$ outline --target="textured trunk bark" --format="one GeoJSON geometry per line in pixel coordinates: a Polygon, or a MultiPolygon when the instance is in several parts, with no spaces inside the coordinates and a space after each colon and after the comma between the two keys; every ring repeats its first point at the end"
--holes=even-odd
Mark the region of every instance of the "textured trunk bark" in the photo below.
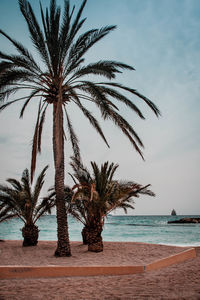
{"type": "Polygon", "coordinates": [[[89,238],[88,245],[88,251],[95,252],[102,252],[103,250],[103,243],[101,234],[103,229],[101,223],[97,222],[96,221],[95,226],[93,226],[89,229],[89,233],[88,238],[89,238]]]}
{"type": "Polygon", "coordinates": [[[89,243],[89,228],[85,226],[84,227],[81,233],[82,233],[82,237],[83,243],[84,245],[88,245],[89,243]]]}
{"type": "Polygon", "coordinates": [[[31,246],[36,246],[38,242],[39,231],[37,226],[33,224],[29,225],[25,224],[25,225],[22,229],[22,235],[24,239],[23,244],[24,247],[31,246]]]}
{"type": "Polygon", "coordinates": [[[53,111],[53,151],[54,155],[55,173],[55,184],[56,202],[57,224],[57,235],[58,239],[57,244],[57,248],[55,252],[55,256],[71,256],[71,252],[69,239],[68,226],[67,218],[66,207],[64,199],[64,148],[63,125],[63,116],[62,103],[58,102],[54,104],[53,111]]]}

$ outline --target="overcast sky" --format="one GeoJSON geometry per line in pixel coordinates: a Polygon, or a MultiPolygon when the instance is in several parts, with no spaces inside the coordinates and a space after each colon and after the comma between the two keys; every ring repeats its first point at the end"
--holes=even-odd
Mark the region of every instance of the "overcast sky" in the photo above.
{"type": "MultiPolygon", "coordinates": [[[[83,161],[88,167],[91,160],[102,163],[108,160],[120,164],[115,177],[119,179],[133,180],[144,185],[151,183],[152,189],[156,194],[156,198],[144,197],[136,199],[135,210],[128,213],[138,215],[169,214],[173,208],[180,214],[200,214],[200,195],[199,191],[200,177],[200,37],[200,0],[89,0],[83,13],[87,18],[84,30],[101,27],[107,25],[117,25],[118,28],[87,53],[87,62],[93,62],[103,59],[111,59],[121,61],[135,67],[136,71],[126,71],[115,80],[136,89],[156,103],[163,115],[159,119],[136,98],[131,98],[141,109],[147,117],[145,121],[138,119],[136,115],[125,107],[121,106],[121,113],[133,126],[143,141],[145,147],[144,151],[145,163],[132,147],[129,142],[111,122],[104,123],[100,121],[110,145],[109,150],[85,119],[73,107],[71,117],[80,139],[80,145],[83,161]]],[[[37,110],[37,103],[33,103],[28,107],[23,120],[19,120],[19,114],[22,103],[11,106],[0,114],[0,183],[5,182],[6,178],[11,177],[20,178],[22,172],[26,167],[30,168],[31,144],[37,110]]],[[[0,27],[13,37],[26,45],[31,47],[25,23],[20,13],[17,0],[0,0],[0,27]]],[[[46,122],[43,138],[42,153],[38,158],[37,173],[47,164],[49,164],[44,192],[53,182],[54,174],[52,156],[52,120],[50,112],[46,122]]],[[[71,184],[70,177],[66,174],[69,170],[69,158],[71,154],[71,145],[67,142],[65,147],[66,175],[66,183],[71,184]]],[[[15,53],[4,38],[0,37],[0,50],[10,53],[15,53]]],[[[39,0],[31,0],[35,11],[39,16],[39,0]]],[[[100,120],[100,116],[95,107],[89,108],[100,120]]],[[[71,0],[71,4],[80,5],[80,0],[71,0]]],[[[47,6],[49,0],[41,0],[43,7],[47,6]]],[[[63,0],[56,1],[62,6],[63,0]]]]}

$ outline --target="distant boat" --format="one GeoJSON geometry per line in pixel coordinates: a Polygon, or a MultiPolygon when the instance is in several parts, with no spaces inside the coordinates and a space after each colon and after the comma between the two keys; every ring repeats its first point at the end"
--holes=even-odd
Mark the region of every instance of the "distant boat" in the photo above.
{"type": "Polygon", "coordinates": [[[177,215],[175,210],[173,209],[171,213],[172,216],[176,216],[177,215]]]}

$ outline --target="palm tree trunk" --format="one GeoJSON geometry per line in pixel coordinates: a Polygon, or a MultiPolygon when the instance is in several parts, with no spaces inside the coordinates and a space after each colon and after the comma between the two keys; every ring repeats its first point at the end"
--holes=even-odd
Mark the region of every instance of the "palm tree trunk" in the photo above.
{"type": "Polygon", "coordinates": [[[89,243],[89,228],[85,226],[84,226],[81,233],[82,233],[82,237],[83,243],[84,245],[88,245],[89,243]]]}
{"type": "Polygon", "coordinates": [[[57,224],[57,235],[58,239],[57,244],[57,248],[55,252],[55,256],[71,256],[71,252],[69,239],[68,226],[67,215],[65,203],[64,198],[64,147],[63,124],[63,116],[62,103],[58,102],[53,105],[53,150],[54,154],[55,174],[55,184],[56,202],[57,224]]]}
{"type": "Polygon", "coordinates": [[[95,222],[95,226],[92,226],[89,230],[89,234],[88,239],[89,237],[88,246],[88,251],[95,252],[102,252],[103,250],[103,243],[101,234],[103,229],[102,226],[103,225],[99,222],[95,222]]]}
{"type": "Polygon", "coordinates": [[[33,224],[28,224],[30,225],[25,224],[25,225],[22,229],[22,235],[24,239],[23,241],[23,245],[24,247],[31,246],[36,246],[38,242],[39,231],[37,226],[33,224]]]}

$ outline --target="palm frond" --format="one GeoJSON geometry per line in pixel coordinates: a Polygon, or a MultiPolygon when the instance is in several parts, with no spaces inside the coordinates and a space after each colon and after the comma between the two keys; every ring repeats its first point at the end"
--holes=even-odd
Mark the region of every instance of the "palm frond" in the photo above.
{"type": "Polygon", "coordinates": [[[0,106],[0,113],[2,111],[10,105],[19,101],[23,100],[25,97],[17,99],[16,99],[12,101],[6,103],[0,106]]]}
{"type": "MultiPolygon", "coordinates": [[[[17,67],[19,68],[23,68],[32,72],[37,76],[41,71],[40,69],[38,70],[39,67],[34,64],[35,63],[30,62],[30,60],[25,57],[21,55],[9,55],[4,53],[0,51],[0,58],[9,61],[8,63],[7,61],[7,66],[5,65],[6,61],[2,61],[4,62],[4,71],[7,69],[13,69],[17,67]]],[[[2,66],[3,68],[3,65],[2,66]]]]}
{"type": "Polygon", "coordinates": [[[12,212],[9,206],[2,204],[4,205],[0,205],[0,223],[7,220],[11,219],[18,216],[17,215],[16,213],[12,213],[12,212]]]}
{"type": "Polygon", "coordinates": [[[41,100],[39,104],[37,118],[35,128],[33,139],[32,146],[32,151],[31,168],[31,183],[32,183],[35,170],[36,166],[36,162],[38,149],[38,143],[39,129],[41,108],[41,100]]]}
{"type": "Polygon", "coordinates": [[[15,214],[7,214],[7,211],[5,211],[1,213],[6,215],[2,216],[4,215],[1,216],[0,214],[0,222],[1,222],[14,218],[18,216],[15,214]]]}
{"type": "Polygon", "coordinates": [[[30,182],[31,183],[28,169],[26,168],[23,172],[22,174],[21,181],[23,184],[23,188],[26,192],[27,193],[29,198],[31,198],[31,186],[30,182]]]}
{"type": "Polygon", "coordinates": [[[71,42],[78,31],[80,29],[82,25],[85,20],[85,19],[81,21],[80,20],[83,10],[86,4],[87,0],[83,0],[82,4],[73,23],[69,34],[69,38],[70,42],[71,42]]]}
{"type": "Polygon", "coordinates": [[[78,159],[76,160],[80,160],[80,151],[78,143],[79,143],[78,139],[75,133],[72,125],[68,114],[67,115],[67,111],[65,107],[65,111],[67,122],[68,128],[71,142],[74,154],[74,156],[78,159]]]}
{"type": "MultiPolygon", "coordinates": [[[[75,72],[75,77],[79,77],[85,75],[91,74],[98,75],[102,75],[108,78],[109,79],[115,78],[115,73],[120,73],[122,72],[118,69],[125,69],[134,70],[134,68],[126,64],[124,64],[120,62],[115,61],[111,61],[105,60],[107,61],[101,61],[94,63],[92,63],[85,67],[83,67],[79,70],[75,72]]],[[[74,49],[74,51],[76,54],[77,56],[77,50],[75,51],[74,49]]],[[[92,32],[91,32],[92,34],[94,33],[92,32]]]]}
{"type": "Polygon", "coordinates": [[[33,43],[35,46],[42,59],[46,64],[48,67],[49,71],[51,71],[50,65],[48,52],[47,51],[44,37],[33,11],[33,10],[29,2],[25,0],[19,0],[19,3],[20,9],[27,23],[28,27],[33,43]]]}
{"type": "Polygon", "coordinates": [[[38,89],[33,89],[33,90],[26,101],[25,102],[20,112],[20,118],[22,118],[25,110],[31,99],[37,95],[40,90],[38,89]]]}
{"type": "Polygon", "coordinates": [[[76,196],[68,203],[68,211],[74,218],[80,222],[85,226],[87,222],[87,211],[83,201],[79,199],[79,191],[72,196],[76,196]]]}
{"type": "Polygon", "coordinates": [[[81,56],[81,52],[83,51],[83,48],[90,37],[97,29],[92,29],[79,36],[77,40],[74,44],[71,45],[68,56],[67,63],[66,63],[68,72],[69,74],[71,70],[74,69],[73,65],[79,60],[81,56]]]}
{"type": "Polygon", "coordinates": [[[134,111],[140,118],[145,119],[145,118],[142,113],[134,103],[126,97],[120,93],[116,90],[111,88],[107,88],[107,87],[101,85],[102,92],[109,95],[110,96],[119,101],[123,103],[134,111]]]}
{"type": "Polygon", "coordinates": [[[46,214],[51,214],[53,206],[54,208],[56,204],[54,200],[50,200],[46,198],[44,198],[41,203],[38,207],[37,206],[35,212],[34,225],[40,217],[46,214]]]}
{"type": "Polygon", "coordinates": [[[0,202],[2,207],[8,207],[9,209],[9,213],[13,213],[17,215],[24,223],[25,221],[24,211],[23,207],[25,203],[24,195],[23,190],[19,191],[14,188],[9,188],[8,186],[4,185],[0,185],[0,202]]]}
{"type": "Polygon", "coordinates": [[[137,193],[147,195],[154,197],[155,197],[155,193],[147,188],[152,185],[149,184],[145,186],[140,188],[137,192],[137,193]]]}
{"type": "Polygon", "coordinates": [[[22,187],[21,183],[17,180],[13,178],[8,178],[6,181],[10,183],[13,187],[14,189],[20,192],[20,190],[21,192],[23,188],[22,187]]]}
{"type": "Polygon", "coordinates": [[[1,61],[0,64],[0,74],[1,74],[7,70],[11,69],[13,67],[13,63],[5,61],[1,61]]]}
{"type": "Polygon", "coordinates": [[[86,167],[83,164],[81,160],[74,156],[73,157],[72,155],[70,164],[74,172],[74,176],[79,182],[80,183],[90,183],[92,180],[90,173],[86,167]]]}
{"type": "Polygon", "coordinates": [[[161,115],[160,111],[157,107],[152,101],[136,91],[136,90],[125,86],[121,84],[112,82],[113,83],[109,82],[100,82],[102,83],[98,83],[100,84],[112,86],[122,89],[131,93],[132,94],[136,95],[137,96],[145,102],[152,110],[155,114],[157,116],[161,115]]]}
{"type": "MultiPolygon", "coordinates": [[[[37,181],[36,181],[32,195],[32,202],[33,210],[34,210],[38,202],[38,199],[42,188],[44,183],[44,178],[46,174],[46,170],[48,169],[48,164],[41,172],[37,178],[37,181]]],[[[36,212],[37,214],[37,211],[36,212]]]]}
{"type": "Polygon", "coordinates": [[[99,75],[109,78],[107,79],[111,79],[115,78],[115,73],[119,73],[120,71],[117,70],[110,62],[104,61],[100,61],[96,63],[92,63],[84,67],[78,69],[73,76],[74,78],[75,79],[80,77],[83,76],[92,74],[93,75],[99,75]]]}
{"type": "Polygon", "coordinates": [[[40,10],[42,22],[44,30],[46,41],[47,41],[49,33],[49,26],[47,25],[50,25],[46,23],[46,21],[43,9],[41,2],[40,3],[40,10]]]}
{"type": "Polygon", "coordinates": [[[108,34],[110,32],[116,28],[116,26],[108,26],[97,29],[96,29],[86,32],[84,36],[83,34],[78,41],[77,39],[77,43],[71,46],[69,55],[66,67],[65,73],[69,73],[76,68],[76,62],[80,60],[85,53],[95,44],[108,34]]]}
{"type": "Polygon", "coordinates": [[[0,93],[6,87],[13,84],[17,84],[19,82],[24,82],[30,81],[28,82],[33,82],[34,78],[34,75],[29,71],[27,71],[19,69],[13,69],[15,70],[10,69],[12,70],[8,70],[1,75],[0,76],[0,93]]]}
{"type": "Polygon", "coordinates": [[[49,53],[49,57],[51,61],[51,64],[53,71],[54,74],[58,74],[59,66],[59,57],[60,53],[59,38],[60,16],[60,7],[56,7],[56,2],[53,0],[51,0],[49,10],[49,17],[46,18],[46,21],[48,21],[48,25],[46,27],[46,40],[47,46],[49,53]],[[47,30],[48,27],[48,32],[47,30]]]}
{"type": "Polygon", "coordinates": [[[9,40],[15,47],[20,54],[28,60],[31,66],[35,68],[38,72],[41,72],[41,69],[40,68],[35,61],[33,57],[28,50],[28,49],[25,48],[24,45],[21,44],[13,39],[9,36],[3,31],[0,28],[0,34],[1,34],[9,40]]]}
{"type": "Polygon", "coordinates": [[[18,86],[15,86],[13,87],[6,88],[5,86],[3,90],[0,94],[0,102],[8,99],[10,95],[11,96],[13,94],[14,94],[21,88],[18,86]]]}
{"type": "Polygon", "coordinates": [[[43,127],[45,120],[46,112],[48,105],[48,103],[43,110],[42,113],[42,114],[40,118],[38,133],[38,152],[41,153],[41,143],[42,137],[43,127]]]}
{"type": "Polygon", "coordinates": [[[105,119],[105,117],[108,113],[109,114],[110,107],[109,103],[110,103],[103,92],[102,91],[100,87],[94,83],[90,81],[82,81],[82,84],[78,85],[77,87],[85,92],[90,94],[93,101],[98,107],[100,110],[103,118],[105,119]]]}
{"type": "Polygon", "coordinates": [[[114,111],[111,108],[109,114],[104,117],[108,118],[106,119],[111,118],[114,123],[119,127],[125,136],[127,136],[127,137],[135,149],[140,155],[143,159],[144,159],[143,155],[137,143],[142,147],[143,147],[143,144],[141,140],[133,128],[121,115],[114,111]],[[133,138],[132,136],[133,134],[133,138]]]}
{"type": "Polygon", "coordinates": [[[100,126],[98,122],[88,110],[84,107],[79,99],[79,97],[77,97],[77,96],[73,91],[72,97],[74,98],[74,102],[76,103],[83,113],[87,118],[91,124],[96,130],[102,138],[108,147],[109,147],[109,145],[106,139],[100,126]]]}
{"type": "Polygon", "coordinates": [[[66,57],[66,55],[69,45],[69,33],[71,20],[74,12],[75,6],[73,8],[70,14],[70,2],[65,0],[64,11],[63,17],[62,20],[62,24],[60,30],[60,36],[59,40],[60,48],[60,65],[62,65],[66,57]]]}

